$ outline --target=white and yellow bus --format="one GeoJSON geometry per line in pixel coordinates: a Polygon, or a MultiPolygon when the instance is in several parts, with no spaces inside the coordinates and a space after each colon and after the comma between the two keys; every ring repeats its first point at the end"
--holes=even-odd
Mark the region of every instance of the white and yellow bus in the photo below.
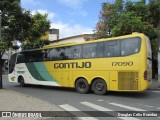
{"type": "Polygon", "coordinates": [[[104,94],[108,91],[138,92],[146,90],[149,86],[151,81],[152,73],[152,57],[150,41],[148,37],[143,34],[139,33],[132,33],[134,34],[117,37],[107,38],[79,43],[75,43],[56,45],[50,45],[46,46],[41,49],[20,52],[11,55],[9,62],[9,78],[8,76],[10,82],[18,82],[22,87],[26,84],[45,85],[52,86],[69,87],[74,88],[80,93],[87,93],[90,89],[96,94],[104,94]]]}

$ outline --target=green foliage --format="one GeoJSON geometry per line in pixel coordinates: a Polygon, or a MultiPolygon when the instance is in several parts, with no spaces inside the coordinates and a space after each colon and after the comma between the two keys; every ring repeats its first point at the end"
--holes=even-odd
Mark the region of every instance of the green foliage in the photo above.
{"type": "MultiPolygon", "coordinates": [[[[2,14],[1,15],[2,21],[1,25],[2,27],[1,32],[2,30],[2,39],[4,39],[0,41],[0,48],[1,52],[6,50],[10,47],[14,48],[13,47],[12,42],[13,40],[17,40],[21,42],[23,45],[24,46],[28,44],[34,48],[36,43],[41,43],[41,37],[46,34],[46,33],[49,29],[50,25],[50,23],[47,19],[47,14],[43,15],[39,13],[34,14],[36,15],[31,15],[31,11],[25,10],[20,6],[20,4],[19,0],[0,0],[0,9],[2,14]],[[3,45],[5,42],[5,48],[4,45],[3,45]],[[2,46],[1,44],[2,42],[2,46]]],[[[48,42],[44,42],[44,44],[45,46],[45,43],[48,44],[48,42]]],[[[43,45],[42,43],[40,46],[43,45]]],[[[27,47],[22,47],[25,48],[27,47]]]]}
{"type": "Polygon", "coordinates": [[[150,38],[152,46],[153,55],[155,56],[157,53],[158,40],[156,39],[159,35],[160,37],[160,0],[149,0],[149,4],[148,2],[147,4],[145,0],[140,0],[137,2],[133,2],[129,1],[125,2],[122,0],[117,0],[113,3],[103,3],[102,5],[102,9],[100,12],[99,22],[97,23],[96,30],[96,34],[95,32],[96,38],[110,37],[130,34],[133,32],[140,32],[145,34],[150,38]]]}
{"type": "Polygon", "coordinates": [[[27,33],[27,37],[26,35],[24,42],[22,42],[22,50],[31,49],[39,48],[45,46],[43,45],[48,45],[50,41],[48,40],[42,40],[41,37],[46,35],[46,33],[49,29],[50,25],[50,23],[47,19],[47,14],[43,15],[37,12],[36,14],[32,16],[32,27],[30,27],[27,33]]]}
{"type": "Polygon", "coordinates": [[[4,50],[8,47],[7,46],[6,42],[2,39],[0,41],[0,51],[6,51],[4,50]]]}
{"type": "Polygon", "coordinates": [[[30,12],[26,11],[22,9],[18,0],[1,0],[0,2],[1,18],[2,18],[1,27],[2,36],[1,43],[5,42],[5,46],[6,47],[0,46],[0,52],[5,52],[3,51],[8,50],[9,47],[12,47],[12,41],[15,40],[23,41],[26,36],[27,36],[27,32],[31,26],[31,23],[32,19],[30,15],[30,12]]]}
{"type": "Polygon", "coordinates": [[[136,17],[134,12],[126,12],[128,13],[123,13],[120,15],[116,26],[113,26],[111,36],[118,36],[127,34],[131,34],[133,32],[143,32],[144,27],[143,29],[144,23],[140,20],[143,18],[139,17],[136,17]]]}
{"type": "Polygon", "coordinates": [[[50,23],[47,19],[47,15],[45,15],[47,14],[43,15],[37,12],[36,14],[32,16],[32,28],[31,26],[27,33],[28,36],[26,37],[25,41],[30,42],[31,42],[31,43],[35,41],[40,40],[41,37],[46,34],[46,33],[49,29],[50,25],[50,23]]]}
{"type": "Polygon", "coordinates": [[[15,46],[14,47],[12,43],[15,39],[23,43],[23,48],[29,49],[27,48],[35,48],[44,46],[45,44],[49,44],[49,41],[47,40],[43,40],[39,39],[49,30],[50,23],[47,19],[47,15],[42,15],[39,13],[36,14],[32,16],[30,11],[24,10],[20,5],[20,0],[0,0],[0,15],[1,19],[0,24],[0,32],[2,33],[1,36],[2,36],[0,39],[0,88],[2,88],[2,66],[1,64],[2,60],[2,56],[4,52],[10,48],[18,49],[19,48],[15,46]],[[26,48],[25,46],[26,44],[26,48]]]}
{"type": "Polygon", "coordinates": [[[159,47],[158,46],[158,39],[155,39],[151,41],[152,47],[152,51],[154,59],[157,60],[158,59],[158,55],[157,57],[158,53],[157,55],[159,47]]]}
{"type": "Polygon", "coordinates": [[[23,49],[21,50],[27,50],[32,49],[41,48],[46,45],[49,45],[50,43],[50,41],[49,40],[45,40],[41,39],[34,42],[35,43],[30,43],[22,44],[21,48],[23,49]]]}

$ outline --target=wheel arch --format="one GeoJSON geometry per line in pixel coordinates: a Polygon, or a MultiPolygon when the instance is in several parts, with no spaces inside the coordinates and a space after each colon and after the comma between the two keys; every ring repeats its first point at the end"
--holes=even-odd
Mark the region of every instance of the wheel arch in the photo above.
{"type": "Polygon", "coordinates": [[[19,84],[22,79],[24,80],[24,77],[21,75],[19,75],[17,79],[17,80],[19,84]]]}

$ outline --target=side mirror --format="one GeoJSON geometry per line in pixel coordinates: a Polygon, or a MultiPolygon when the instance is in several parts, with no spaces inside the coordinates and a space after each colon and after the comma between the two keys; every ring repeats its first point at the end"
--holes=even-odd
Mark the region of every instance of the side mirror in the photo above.
{"type": "Polygon", "coordinates": [[[6,61],[5,60],[4,65],[5,70],[8,70],[8,61],[6,61]]]}

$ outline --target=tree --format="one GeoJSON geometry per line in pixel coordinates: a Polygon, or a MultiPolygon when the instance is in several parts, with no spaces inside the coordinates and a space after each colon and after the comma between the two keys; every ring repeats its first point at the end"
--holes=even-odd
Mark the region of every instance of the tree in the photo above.
{"type": "Polygon", "coordinates": [[[154,64],[157,59],[157,54],[158,50],[157,45],[158,41],[157,43],[158,38],[160,42],[160,15],[159,17],[160,11],[160,1],[158,0],[149,0],[149,4],[148,2],[147,4],[145,0],[140,0],[137,2],[133,2],[129,1],[125,2],[122,0],[116,0],[113,4],[109,3],[103,3],[102,5],[102,9],[100,13],[99,21],[97,24],[96,29],[96,33],[95,33],[97,38],[108,37],[118,36],[123,35],[131,34],[133,32],[140,32],[145,34],[150,38],[152,45],[152,49],[153,53],[152,55],[155,61],[154,60],[153,63],[153,73],[155,70],[155,65],[154,64]]]}
{"type": "Polygon", "coordinates": [[[0,0],[0,4],[1,18],[1,26],[0,31],[2,34],[1,38],[0,39],[0,88],[2,88],[2,57],[4,52],[10,47],[12,47],[12,41],[16,39],[17,40],[23,40],[24,35],[25,37],[25,32],[29,27],[31,19],[31,18],[28,13],[28,12],[23,11],[23,10],[20,5],[19,0],[0,0]]]}
{"type": "Polygon", "coordinates": [[[47,45],[51,42],[48,40],[44,40],[41,38],[44,34],[45,37],[47,31],[49,31],[50,23],[47,19],[47,14],[43,15],[37,12],[36,14],[32,16],[32,27],[30,27],[27,33],[27,37],[25,37],[25,39],[22,43],[22,48],[23,50],[36,48],[40,48],[44,46],[45,45],[47,45]]]}
{"type": "MultiPolygon", "coordinates": [[[[41,15],[40,13],[36,13],[36,14],[32,16],[30,11],[26,10],[23,9],[20,5],[20,0],[0,0],[1,22],[0,23],[1,24],[0,33],[2,33],[2,37],[0,39],[0,88],[2,88],[2,57],[5,51],[6,51],[10,48],[13,48],[13,44],[11,43],[15,40],[16,40],[20,41],[23,45],[29,45],[37,43],[37,45],[32,45],[33,48],[41,47],[46,44],[49,44],[49,41],[42,41],[40,38],[42,35],[46,33],[49,29],[50,23],[47,19],[47,15],[41,15]],[[38,44],[41,43],[41,44],[39,47],[38,44]]],[[[23,48],[27,48],[29,47],[25,47],[23,48]]]]}

